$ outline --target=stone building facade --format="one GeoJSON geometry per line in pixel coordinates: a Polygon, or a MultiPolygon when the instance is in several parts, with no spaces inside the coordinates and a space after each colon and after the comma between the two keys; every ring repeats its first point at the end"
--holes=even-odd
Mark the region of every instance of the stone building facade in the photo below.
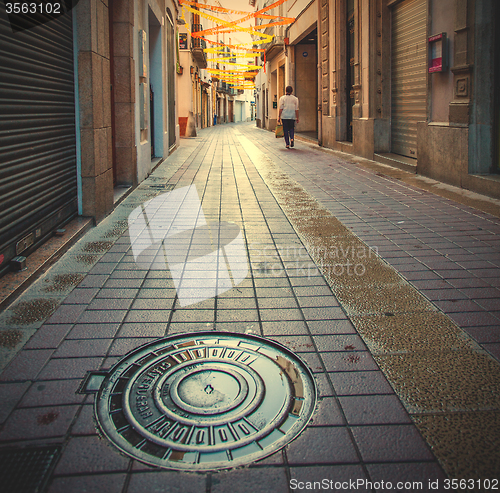
{"type": "Polygon", "coordinates": [[[498,146],[498,97],[493,88],[498,85],[498,41],[499,7],[496,2],[488,0],[318,0],[318,21],[321,71],[320,125],[319,141],[322,145],[407,169],[440,181],[495,197],[500,197],[498,146]]]}
{"type": "Polygon", "coordinates": [[[168,0],[79,0],[74,13],[76,64],[78,87],[75,96],[77,100],[81,162],[81,202],[80,214],[100,220],[113,209],[116,187],[133,187],[147,177],[157,162],[175,149],[179,132],[175,110],[176,88],[175,68],[177,60],[175,48],[178,6],[168,0]]]}
{"type": "MultiPolygon", "coordinates": [[[[272,13],[296,18],[286,29],[268,29],[276,38],[266,46],[266,71],[261,71],[257,79],[257,125],[273,130],[278,116],[275,103],[283,93],[285,85],[292,85],[301,102],[300,121],[296,131],[318,139],[320,145],[402,168],[434,179],[496,198],[500,198],[500,91],[496,90],[500,85],[500,5],[494,0],[317,0],[284,2],[282,11],[272,13]]],[[[256,2],[255,9],[265,7],[264,2],[256,2]]]]}

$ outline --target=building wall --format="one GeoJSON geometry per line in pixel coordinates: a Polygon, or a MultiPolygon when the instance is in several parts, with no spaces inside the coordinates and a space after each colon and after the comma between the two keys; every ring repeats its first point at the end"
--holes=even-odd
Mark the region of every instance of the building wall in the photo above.
{"type": "MultiPolygon", "coordinates": [[[[449,123],[449,106],[454,97],[453,92],[453,72],[449,69],[444,72],[439,72],[433,73],[430,77],[430,89],[431,109],[429,117],[429,122],[440,123],[449,123]]],[[[441,0],[438,2],[432,2],[430,6],[429,35],[445,32],[448,36],[447,45],[447,50],[448,60],[453,60],[454,46],[454,37],[451,35],[454,31],[454,18],[448,14],[453,11],[455,7],[455,0],[441,0]]]]}
{"type": "Polygon", "coordinates": [[[113,23],[111,44],[113,51],[112,59],[114,76],[111,82],[113,86],[113,99],[111,111],[114,116],[116,179],[116,185],[124,185],[131,186],[137,184],[137,150],[134,133],[135,119],[135,104],[136,100],[135,85],[135,63],[133,51],[134,35],[134,4],[126,0],[112,0],[109,4],[112,10],[111,14],[113,23]]]}
{"type": "Polygon", "coordinates": [[[152,167],[152,157],[166,157],[169,151],[166,70],[168,56],[166,46],[166,8],[175,13],[175,5],[169,0],[107,0],[81,0],[75,9],[77,38],[76,45],[78,68],[78,98],[81,150],[82,188],[82,215],[94,217],[98,221],[111,211],[114,205],[114,185],[135,186],[150,174],[152,167]],[[139,65],[139,31],[145,32],[145,42],[142,49],[144,71],[139,65]],[[150,113],[149,89],[151,85],[155,94],[153,120],[150,113]],[[140,83],[146,88],[144,102],[140,98],[140,83]],[[141,105],[146,116],[145,125],[141,118],[141,105]]]}
{"type": "Polygon", "coordinates": [[[98,220],[104,217],[113,207],[113,180],[111,136],[110,79],[110,64],[108,14],[108,7],[102,0],[81,0],[76,7],[77,41],[77,56],[79,83],[79,113],[81,148],[82,208],[83,216],[92,216],[98,220]]]}
{"type": "MultiPolygon", "coordinates": [[[[494,43],[498,11],[493,0],[429,0],[427,4],[428,18],[426,37],[446,31],[448,39],[447,52],[449,63],[446,71],[427,75],[427,117],[417,124],[417,158],[412,165],[415,172],[441,181],[497,197],[500,196],[500,180],[486,177],[495,169],[495,151],[498,147],[494,111],[495,64],[494,43]]],[[[352,142],[347,142],[346,118],[349,92],[346,87],[348,68],[346,10],[346,2],[338,0],[318,0],[318,45],[327,40],[327,56],[321,56],[323,93],[319,99],[322,107],[320,138],[322,145],[384,162],[391,150],[391,11],[397,3],[392,0],[354,0],[354,56],[350,61],[354,74],[352,93],[354,97],[352,142]]],[[[411,159],[390,155],[406,169],[411,169],[411,159]]]]}
{"type": "Polygon", "coordinates": [[[180,50],[179,58],[180,64],[183,68],[182,74],[177,74],[177,97],[178,119],[180,127],[180,135],[185,137],[188,116],[190,111],[193,111],[192,106],[192,86],[190,70],[191,62],[191,58],[190,49],[180,50]]]}

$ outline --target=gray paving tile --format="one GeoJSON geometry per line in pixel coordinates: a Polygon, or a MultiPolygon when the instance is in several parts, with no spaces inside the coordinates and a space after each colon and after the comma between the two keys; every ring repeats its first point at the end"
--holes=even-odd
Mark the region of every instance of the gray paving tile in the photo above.
{"type": "Polygon", "coordinates": [[[357,334],[357,333],[352,323],[345,316],[345,320],[337,320],[315,321],[308,321],[307,324],[312,334],[317,335],[340,334],[357,334]]]}
{"type": "Polygon", "coordinates": [[[449,313],[448,316],[460,326],[463,327],[487,326],[489,325],[498,327],[500,323],[500,319],[495,316],[491,313],[484,311],[474,311],[476,312],[454,313],[449,313]]]}
{"type": "Polygon", "coordinates": [[[88,304],[96,295],[99,291],[99,288],[86,288],[76,287],[70,294],[63,302],[65,304],[88,304]]]}
{"type": "Polygon", "coordinates": [[[69,428],[72,423],[79,406],[58,406],[56,407],[32,408],[18,409],[11,414],[0,433],[0,442],[10,441],[31,440],[44,438],[63,437],[67,433],[69,428]]]}
{"type": "MultiPolygon", "coordinates": [[[[110,289],[100,289],[97,294],[95,298],[122,299],[133,299],[139,294],[139,289],[114,289],[116,288],[110,289]]],[[[142,292],[145,290],[141,290],[141,294],[142,292]]]]}
{"type": "Polygon", "coordinates": [[[96,371],[100,369],[104,358],[102,357],[77,357],[79,358],[71,357],[67,358],[52,359],[48,362],[40,373],[38,377],[41,380],[73,379],[71,378],[83,379],[88,371],[96,371]]]}
{"type": "Polygon", "coordinates": [[[404,409],[396,395],[368,395],[358,396],[349,396],[339,397],[339,402],[349,424],[354,425],[396,424],[408,424],[412,421],[404,409]]]}
{"type": "Polygon", "coordinates": [[[294,491],[303,491],[312,490],[315,486],[327,491],[348,491],[371,492],[372,488],[364,484],[368,479],[361,465],[341,465],[319,466],[309,466],[305,465],[300,467],[290,467],[290,488],[294,491]]]}
{"type": "Polygon", "coordinates": [[[132,305],[132,300],[126,298],[124,299],[95,299],[88,304],[87,310],[127,310],[132,305]]]}
{"type": "Polygon", "coordinates": [[[313,464],[317,465],[326,464],[358,463],[358,459],[354,445],[348,432],[345,427],[307,427],[301,435],[287,446],[286,451],[288,462],[290,466],[313,464]],[[311,447],[312,442],[315,446],[311,447]]]}
{"type": "Polygon", "coordinates": [[[39,328],[25,346],[25,349],[42,349],[57,348],[67,335],[73,326],[72,324],[62,324],[48,325],[46,324],[39,328]]]}
{"type": "Polygon", "coordinates": [[[387,425],[385,426],[359,426],[351,428],[353,435],[361,453],[362,457],[365,462],[392,462],[421,461],[432,460],[433,457],[427,445],[423,440],[417,430],[413,425],[387,425]]]}
{"type": "Polygon", "coordinates": [[[310,335],[306,324],[302,321],[272,321],[270,322],[262,322],[262,330],[264,336],[283,335],[310,335]]]}
{"type": "Polygon", "coordinates": [[[98,275],[87,275],[83,281],[79,284],[79,288],[99,288],[103,286],[106,282],[109,277],[109,276],[104,274],[100,274],[98,275]]]}
{"type": "Polygon", "coordinates": [[[160,323],[167,323],[170,319],[172,312],[171,310],[164,310],[160,309],[152,310],[140,310],[132,310],[127,313],[124,322],[129,323],[136,323],[138,322],[147,323],[155,322],[160,323]]]}
{"type": "Polygon", "coordinates": [[[148,280],[144,281],[143,279],[113,279],[109,278],[103,285],[104,288],[121,288],[119,289],[126,288],[141,288],[142,286],[147,287],[152,282],[148,280]]]}
{"type": "Polygon", "coordinates": [[[26,381],[35,380],[46,363],[55,351],[52,349],[33,349],[31,350],[23,350],[14,358],[0,376],[0,381],[5,382],[10,382],[17,381],[21,382],[26,381]]]}
{"type": "Polygon", "coordinates": [[[444,481],[447,477],[439,466],[439,465],[433,462],[415,462],[411,463],[375,464],[368,465],[367,469],[373,482],[379,482],[383,481],[387,483],[389,477],[394,488],[399,483],[409,491],[420,491],[429,492],[439,490],[440,486],[444,488],[444,481]]]}
{"type": "Polygon", "coordinates": [[[66,493],[70,491],[80,491],[83,493],[89,492],[106,491],[106,493],[121,493],[125,484],[126,474],[122,473],[123,474],[101,474],[94,476],[84,475],[76,476],[56,477],[51,483],[48,490],[48,493],[66,493]]]}
{"type": "MultiPolygon", "coordinates": [[[[287,473],[284,467],[270,467],[266,468],[240,469],[232,471],[222,472],[212,476],[212,482],[211,493],[233,493],[237,484],[238,492],[245,493],[265,493],[271,491],[278,493],[289,493],[287,473]]],[[[179,486],[185,491],[183,485],[179,486]]],[[[201,489],[196,491],[203,491],[201,489]]]]}
{"type": "Polygon", "coordinates": [[[109,446],[107,442],[96,436],[89,437],[75,437],[70,439],[63,455],[57,465],[55,475],[68,474],[97,473],[107,472],[127,471],[130,459],[126,458],[109,446]]]}
{"type": "Polygon", "coordinates": [[[319,320],[323,321],[330,320],[345,320],[346,316],[345,312],[339,307],[317,307],[313,308],[303,308],[302,310],[307,321],[314,320],[319,320]]]}
{"type": "Polygon", "coordinates": [[[107,339],[104,338],[100,339],[77,339],[64,341],[54,353],[53,358],[72,358],[95,357],[102,357],[106,356],[108,350],[113,340],[114,339],[107,339]]]}
{"type": "Polygon", "coordinates": [[[76,322],[85,309],[85,305],[61,305],[51,317],[46,321],[50,324],[71,324],[76,322]]]}
{"type": "Polygon", "coordinates": [[[346,424],[341,408],[336,398],[330,397],[324,397],[319,399],[316,410],[310,423],[310,426],[340,426],[346,424]]]}
{"type": "Polygon", "coordinates": [[[217,322],[259,322],[259,311],[250,309],[245,309],[241,308],[236,310],[217,310],[217,322]]]}
{"type": "Polygon", "coordinates": [[[285,288],[277,287],[279,288],[272,287],[274,288],[268,288],[256,287],[256,293],[258,298],[272,297],[273,298],[289,297],[293,297],[293,291],[289,288],[285,288]]]}
{"type": "Polygon", "coordinates": [[[29,387],[32,382],[26,381],[22,383],[17,382],[13,383],[6,383],[0,382],[0,400],[1,404],[0,409],[0,423],[4,423],[10,414],[15,408],[22,397],[29,387]]]}
{"type": "Polygon", "coordinates": [[[78,324],[88,324],[111,323],[118,323],[122,321],[127,314],[127,310],[109,310],[88,310],[82,313],[78,320],[78,324]]]}
{"type": "Polygon", "coordinates": [[[325,367],[328,372],[339,371],[361,371],[378,370],[378,367],[369,352],[365,351],[360,351],[352,352],[346,351],[344,352],[325,352],[321,353],[321,357],[325,365],[325,367]]]}
{"type": "Polygon", "coordinates": [[[317,335],[313,336],[313,340],[319,351],[366,351],[367,349],[361,338],[355,334],[342,334],[340,335],[317,335]]]}
{"type": "Polygon", "coordinates": [[[118,331],[120,324],[118,323],[99,323],[97,324],[75,324],[73,328],[66,338],[67,340],[76,339],[100,339],[113,338],[118,331]]]}
{"type": "Polygon", "coordinates": [[[114,340],[108,353],[108,356],[116,356],[121,357],[133,350],[141,346],[153,341],[158,338],[152,337],[146,337],[142,338],[138,337],[128,337],[126,338],[119,338],[114,340]]]}
{"type": "Polygon", "coordinates": [[[19,407],[32,407],[53,406],[79,404],[84,400],[85,396],[76,393],[81,383],[81,377],[80,379],[50,380],[40,380],[33,383],[20,402],[19,407]]]}
{"type": "Polygon", "coordinates": [[[151,337],[164,337],[167,329],[167,323],[163,322],[147,322],[145,323],[139,322],[137,323],[123,323],[118,334],[118,338],[151,337]]]}
{"type": "Polygon", "coordinates": [[[271,309],[260,309],[259,314],[262,321],[302,321],[304,317],[299,309],[287,308],[275,308],[271,309]]]}
{"type": "Polygon", "coordinates": [[[389,394],[392,394],[394,391],[381,371],[356,371],[334,372],[328,374],[338,396],[349,395],[389,394]]]}

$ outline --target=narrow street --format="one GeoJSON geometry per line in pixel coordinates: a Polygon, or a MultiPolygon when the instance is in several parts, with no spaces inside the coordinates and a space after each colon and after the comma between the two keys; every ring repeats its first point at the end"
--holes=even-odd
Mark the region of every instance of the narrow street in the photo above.
{"type": "Polygon", "coordinates": [[[154,493],[167,491],[221,493],[289,492],[312,489],[315,481],[333,491],[386,491],[388,481],[394,491],[445,491],[447,478],[495,479],[500,468],[500,202],[356,157],[329,151],[298,137],[294,149],[285,149],[283,140],[249,122],[214,126],[200,130],[195,138],[182,139],[179,148],[166,159],[101,222],[87,234],[1,314],[0,441],[2,449],[33,449],[47,446],[47,465],[33,481],[46,482],[48,492],[154,493]],[[298,356],[312,372],[318,395],[311,419],[298,437],[270,456],[232,470],[189,472],[157,469],[119,452],[96,426],[94,403],[97,389],[86,379],[89,371],[97,378],[130,352],[158,338],[209,331],[228,332],[273,340],[298,356]],[[224,249],[231,276],[222,280],[219,261],[211,265],[201,242],[193,270],[178,276],[174,266],[189,260],[175,250],[182,240],[147,228],[151,210],[160,211],[155,220],[177,226],[168,214],[177,191],[193,206],[183,219],[195,228],[219,223],[217,244],[224,249]]]}

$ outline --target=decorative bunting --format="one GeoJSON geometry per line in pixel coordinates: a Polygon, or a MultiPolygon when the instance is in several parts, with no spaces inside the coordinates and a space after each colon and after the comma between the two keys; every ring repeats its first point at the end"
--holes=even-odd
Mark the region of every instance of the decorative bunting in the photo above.
{"type": "Polygon", "coordinates": [[[215,46],[204,49],[205,53],[215,54],[215,58],[207,58],[207,61],[223,64],[224,69],[206,69],[215,77],[228,83],[235,89],[255,89],[254,78],[262,66],[250,64],[238,63],[234,60],[241,58],[253,58],[264,53],[264,72],[266,61],[264,48],[256,48],[259,44],[270,43],[275,36],[259,32],[270,27],[290,24],[294,22],[296,18],[267,14],[266,12],[275,8],[286,2],[288,0],[279,0],[255,12],[250,12],[224,8],[220,6],[210,5],[188,0],[178,0],[182,8],[182,18],[185,22],[186,28],[191,36],[203,40],[208,43],[215,46]],[[245,32],[257,38],[250,43],[245,43],[233,45],[211,40],[206,36],[231,33],[240,33],[245,32]],[[214,23],[216,27],[194,32],[190,32],[189,25],[185,18],[185,11],[204,18],[214,23]],[[234,21],[227,21],[216,17],[208,12],[238,15],[244,16],[234,21]],[[245,27],[238,25],[251,19],[258,19],[269,20],[269,22],[249,27],[245,27]],[[227,51],[228,48],[234,49],[232,52],[227,51]]]}

